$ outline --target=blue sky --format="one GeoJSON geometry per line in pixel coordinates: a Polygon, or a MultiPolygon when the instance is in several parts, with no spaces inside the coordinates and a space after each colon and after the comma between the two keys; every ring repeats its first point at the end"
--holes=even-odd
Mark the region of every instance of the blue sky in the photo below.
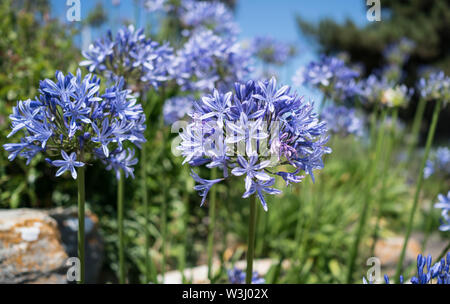
{"type": "MultiPolygon", "coordinates": [[[[317,22],[323,18],[328,17],[342,23],[348,18],[360,26],[367,24],[364,0],[239,0],[236,12],[236,20],[241,29],[240,38],[246,39],[258,36],[269,35],[295,44],[299,51],[298,55],[289,65],[279,72],[281,82],[290,84],[292,76],[297,68],[313,59],[317,54],[315,48],[301,34],[295,22],[295,15],[298,14],[310,21],[317,22]]],[[[80,0],[82,7],[81,18],[84,18],[97,2],[102,2],[113,20],[122,19],[135,19],[136,12],[133,5],[134,0],[121,0],[119,8],[114,8],[111,0],[80,0]]],[[[59,18],[66,23],[65,17],[67,8],[65,0],[51,0],[54,16],[59,18]]],[[[120,22],[110,22],[106,27],[92,33],[93,39],[113,23],[116,27],[120,22]]],[[[319,97],[313,92],[307,92],[314,100],[319,97]]],[[[145,10],[141,9],[140,12],[142,21],[145,10]]]]}

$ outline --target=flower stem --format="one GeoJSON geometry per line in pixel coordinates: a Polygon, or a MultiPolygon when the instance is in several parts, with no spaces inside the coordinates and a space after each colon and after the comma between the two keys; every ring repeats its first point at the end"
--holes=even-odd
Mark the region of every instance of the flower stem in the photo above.
{"type": "Polygon", "coordinates": [[[124,285],[125,281],[125,275],[124,252],[124,185],[125,181],[124,175],[122,170],[120,170],[120,177],[118,180],[117,204],[118,227],[119,241],[119,283],[124,285]]]}
{"type": "Polygon", "coordinates": [[[161,248],[162,254],[162,262],[161,269],[162,281],[163,283],[165,278],[166,260],[166,252],[167,230],[167,198],[165,190],[166,190],[166,186],[162,184],[162,204],[161,209],[162,207],[161,214],[162,220],[161,224],[162,242],[161,248]]]}
{"type": "Polygon", "coordinates": [[[246,280],[246,284],[251,284],[252,280],[253,270],[253,260],[254,254],[256,219],[256,195],[252,195],[250,201],[250,217],[249,221],[248,242],[247,259],[246,280]]]}
{"type": "Polygon", "coordinates": [[[355,239],[350,252],[348,264],[348,270],[346,279],[347,283],[351,283],[358,253],[359,245],[361,241],[366,223],[370,207],[372,190],[375,177],[376,168],[379,160],[380,152],[382,145],[382,141],[384,134],[385,129],[384,124],[386,116],[386,109],[384,109],[382,113],[380,122],[381,122],[380,128],[378,131],[376,143],[375,154],[370,160],[368,172],[368,176],[366,188],[364,196],[363,207],[358,225],[355,239]]]}
{"type": "Polygon", "coordinates": [[[78,257],[80,261],[80,279],[77,283],[84,284],[85,280],[85,167],[78,167],[78,176],[77,180],[78,184],[78,257]]]}
{"type": "Polygon", "coordinates": [[[407,246],[410,236],[412,229],[415,214],[418,204],[420,193],[424,178],[423,173],[429,154],[434,137],[435,132],[437,124],[442,103],[442,99],[439,99],[436,103],[433,111],[433,115],[431,125],[428,133],[427,138],[425,149],[425,153],[422,160],[417,181],[413,204],[409,217],[406,234],[397,267],[395,278],[399,278],[401,274],[405,255],[407,246]]]}
{"type": "MultiPolygon", "coordinates": [[[[214,250],[213,251],[214,242],[214,235],[216,215],[216,187],[212,187],[211,189],[209,212],[209,216],[208,239],[207,249],[208,261],[208,278],[212,283],[213,277],[212,269],[214,250]]],[[[217,173],[217,169],[212,167],[211,175],[211,179],[216,179],[217,173]]]]}
{"type": "Polygon", "coordinates": [[[413,122],[412,131],[412,136],[410,144],[408,148],[407,161],[408,165],[411,161],[413,152],[415,147],[416,147],[418,140],[419,133],[423,118],[424,113],[426,106],[426,100],[423,98],[421,98],[417,107],[413,122]]]}
{"type": "Polygon", "coordinates": [[[189,197],[188,193],[184,193],[183,200],[184,206],[182,217],[183,215],[183,231],[184,229],[183,236],[184,239],[183,242],[180,265],[180,271],[182,275],[182,279],[183,283],[187,283],[186,279],[185,272],[187,257],[187,251],[189,234],[188,230],[189,224],[189,197]]]}
{"type": "Polygon", "coordinates": [[[437,257],[436,261],[439,261],[446,256],[447,252],[448,253],[450,249],[450,242],[442,251],[438,258],[437,257]]]}
{"type": "Polygon", "coordinates": [[[144,230],[145,236],[145,273],[146,283],[149,283],[151,280],[151,272],[150,249],[150,242],[149,227],[150,223],[149,214],[149,207],[147,187],[146,162],[146,143],[143,143],[141,149],[141,157],[140,161],[141,167],[141,182],[142,200],[144,208],[145,226],[144,230]]]}
{"type": "Polygon", "coordinates": [[[395,127],[397,122],[398,116],[398,110],[399,109],[395,108],[392,114],[392,123],[391,130],[387,138],[387,142],[385,146],[386,153],[382,169],[381,180],[381,188],[380,192],[381,196],[377,212],[377,216],[376,223],[373,235],[373,241],[371,251],[371,256],[374,256],[375,247],[379,236],[380,223],[382,214],[382,207],[385,199],[386,199],[385,195],[387,184],[387,178],[393,151],[395,136],[395,127]]]}

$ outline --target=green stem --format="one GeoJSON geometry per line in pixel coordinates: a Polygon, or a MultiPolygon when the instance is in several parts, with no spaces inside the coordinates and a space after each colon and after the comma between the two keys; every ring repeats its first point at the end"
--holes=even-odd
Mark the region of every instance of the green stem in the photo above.
{"type": "Polygon", "coordinates": [[[436,102],[434,109],[432,120],[430,128],[428,133],[427,138],[425,149],[425,153],[422,160],[417,181],[413,205],[409,217],[406,234],[397,267],[395,278],[399,278],[401,274],[405,255],[407,246],[410,236],[412,229],[415,214],[418,204],[421,189],[424,177],[423,172],[426,162],[428,158],[431,147],[433,141],[436,128],[442,103],[442,98],[436,102]]]}
{"type": "Polygon", "coordinates": [[[392,125],[391,130],[387,139],[386,149],[386,153],[381,176],[381,181],[382,183],[380,192],[381,196],[377,212],[377,216],[376,223],[373,236],[373,241],[371,249],[371,256],[374,256],[375,247],[379,236],[379,227],[381,219],[382,213],[382,206],[385,199],[386,199],[385,195],[387,184],[386,186],[387,181],[388,171],[390,167],[390,163],[391,161],[395,137],[395,127],[397,122],[398,116],[398,110],[397,108],[393,110],[392,119],[392,125]]]}
{"type": "Polygon", "coordinates": [[[184,237],[182,250],[181,257],[180,270],[182,275],[182,279],[183,283],[186,283],[186,279],[184,271],[185,271],[186,266],[187,254],[188,241],[189,233],[188,235],[189,217],[189,196],[186,191],[183,199],[184,203],[183,218],[184,226],[183,224],[184,233],[184,237]]]}
{"type": "Polygon", "coordinates": [[[247,259],[246,280],[246,284],[251,284],[252,280],[253,268],[254,248],[255,242],[256,215],[256,199],[255,195],[252,195],[250,201],[250,214],[248,236],[248,244],[247,259]]]}
{"type": "Polygon", "coordinates": [[[438,258],[437,257],[436,261],[440,261],[449,251],[450,249],[450,242],[442,251],[438,258]]]}
{"type": "Polygon", "coordinates": [[[422,122],[424,113],[426,106],[426,100],[423,98],[421,98],[417,107],[413,122],[412,131],[412,136],[410,144],[408,148],[407,160],[407,164],[409,164],[412,159],[412,155],[415,147],[416,147],[418,140],[420,129],[422,122]]]}
{"type": "Polygon", "coordinates": [[[161,269],[162,279],[163,283],[165,278],[166,260],[166,252],[167,230],[167,199],[165,189],[166,191],[166,186],[162,184],[162,211],[161,215],[162,219],[161,227],[162,233],[162,249],[161,247],[162,255],[162,267],[161,269]]]}
{"type": "Polygon", "coordinates": [[[147,188],[146,161],[146,143],[142,143],[140,163],[141,167],[141,183],[142,199],[144,208],[145,226],[144,230],[145,236],[145,273],[146,283],[149,283],[151,280],[151,271],[150,248],[150,239],[149,230],[150,220],[148,196],[147,188]]]}
{"type": "Polygon", "coordinates": [[[372,188],[376,174],[375,174],[377,166],[379,159],[380,152],[382,145],[382,141],[384,134],[385,129],[384,124],[386,116],[386,110],[384,109],[382,113],[381,119],[381,123],[380,128],[378,132],[374,157],[370,161],[368,174],[368,178],[364,197],[363,206],[357,230],[355,239],[350,252],[348,264],[347,283],[351,283],[353,275],[359,248],[360,243],[363,235],[370,207],[372,192],[372,188]]]}
{"type": "MultiPolygon", "coordinates": [[[[207,249],[208,263],[208,278],[212,283],[213,278],[212,269],[214,250],[213,252],[214,240],[214,235],[216,215],[216,187],[212,187],[211,190],[209,212],[209,216],[208,239],[207,249]]],[[[211,172],[211,179],[216,179],[217,173],[214,167],[211,172]]]]}
{"type": "Polygon", "coordinates": [[[124,251],[124,186],[125,180],[124,175],[122,170],[120,170],[120,177],[118,180],[117,204],[118,227],[119,241],[119,284],[125,284],[125,274],[124,251]]]}
{"type": "Polygon", "coordinates": [[[78,184],[78,257],[80,261],[80,281],[77,283],[84,284],[85,280],[85,167],[79,167],[77,171],[78,171],[78,176],[77,180],[78,184]]]}

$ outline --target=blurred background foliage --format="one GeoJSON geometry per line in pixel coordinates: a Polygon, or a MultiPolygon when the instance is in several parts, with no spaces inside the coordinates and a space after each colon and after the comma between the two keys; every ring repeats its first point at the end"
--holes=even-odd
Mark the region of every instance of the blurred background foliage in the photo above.
{"type": "MultiPolygon", "coordinates": [[[[348,19],[343,23],[339,23],[332,19],[326,18],[314,23],[307,21],[306,16],[297,15],[296,19],[300,30],[318,45],[319,51],[329,54],[346,53],[349,62],[360,65],[365,68],[363,72],[367,76],[374,72],[383,68],[386,64],[383,52],[388,46],[405,37],[415,42],[415,48],[408,61],[404,64],[402,74],[402,82],[413,88],[424,72],[438,69],[442,70],[448,75],[450,71],[450,0],[437,1],[421,0],[381,0],[381,22],[370,22],[364,27],[357,26],[352,20],[348,19]]],[[[419,98],[415,98],[400,114],[403,119],[412,121],[419,98]]],[[[441,124],[437,131],[439,136],[448,136],[450,129],[450,124],[441,124]]],[[[441,114],[441,119],[447,121],[450,117],[450,110],[448,106],[441,114]]],[[[426,112],[427,121],[431,120],[432,108],[428,106],[426,112]]],[[[365,5],[367,1],[361,0],[365,5]]]]}
{"type": "MultiPolygon", "coordinates": [[[[272,257],[276,261],[265,278],[270,283],[343,283],[347,255],[353,239],[353,234],[362,206],[364,182],[369,158],[374,156],[368,139],[350,137],[332,139],[333,153],[325,159],[325,170],[319,173],[315,184],[308,178],[301,184],[285,189],[283,195],[269,198],[269,213],[259,210],[257,232],[256,258],[272,257]],[[286,269],[281,268],[283,261],[291,265],[286,269]]],[[[423,66],[439,67],[450,73],[449,39],[450,1],[383,1],[383,21],[361,28],[348,21],[341,25],[328,18],[313,25],[298,15],[297,20],[301,29],[317,41],[320,50],[326,53],[347,53],[351,62],[364,64],[367,74],[383,65],[382,52],[387,45],[405,36],[416,41],[418,47],[404,68],[407,83],[413,86],[423,66]]],[[[9,129],[8,116],[17,100],[35,97],[39,80],[53,77],[56,70],[75,72],[81,57],[80,50],[74,44],[74,38],[81,30],[77,25],[69,26],[51,18],[49,1],[3,0],[0,5],[0,135],[4,145],[9,129]]],[[[167,200],[169,220],[168,231],[168,270],[195,266],[207,262],[205,249],[208,223],[208,205],[199,208],[200,199],[193,189],[194,183],[186,167],[181,165],[182,160],[171,153],[171,140],[164,141],[163,133],[171,131],[167,128],[149,130],[154,146],[148,165],[151,212],[151,253],[156,271],[161,269],[161,207],[163,199],[167,200]],[[167,193],[160,193],[162,188],[167,189],[167,193]],[[182,260],[185,252],[188,259],[182,260]]],[[[23,160],[17,159],[11,164],[7,159],[7,153],[0,149],[0,208],[45,208],[74,205],[76,201],[76,186],[68,176],[56,178],[53,170],[38,156],[28,167],[23,160]]],[[[244,257],[249,210],[247,201],[241,198],[243,186],[240,181],[218,184],[218,213],[215,250],[217,259],[231,263],[244,257]]],[[[106,245],[102,281],[116,282],[117,262],[116,181],[112,173],[95,166],[87,170],[86,190],[88,207],[99,216],[99,226],[106,245]]],[[[412,194],[413,176],[417,176],[418,164],[413,163],[408,169],[411,174],[396,169],[388,170],[386,180],[389,186],[385,192],[380,192],[381,183],[376,183],[372,191],[373,207],[370,225],[375,228],[377,211],[381,214],[380,237],[391,235],[405,226],[412,194]]],[[[126,217],[125,228],[127,247],[126,254],[129,283],[143,282],[145,251],[143,234],[144,214],[138,191],[139,181],[126,183],[126,217]]],[[[99,3],[81,26],[97,27],[109,20],[99,3]]],[[[369,232],[364,235],[362,250],[357,266],[361,277],[365,272],[365,257],[370,256],[373,239],[369,232]]],[[[426,181],[424,196],[428,201],[435,199],[436,193],[445,191],[449,184],[438,182],[432,178],[426,181]]],[[[164,39],[173,35],[175,21],[169,17],[163,23],[160,33],[164,39]]],[[[396,153],[401,152],[405,129],[396,129],[396,153]]],[[[438,130],[448,138],[448,120],[442,118],[438,130]]],[[[148,102],[164,103],[164,97],[149,93],[148,102]]],[[[217,282],[226,281],[226,269],[221,269],[217,282]]],[[[422,209],[423,216],[432,214],[438,223],[439,214],[422,209]]],[[[402,116],[407,118],[415,109],[414,102],[402,116]]],[[[423,221],[418,221],[417,228],[423,228],[423,221]]],[[[224,1],[233,8],[236,2],[224,1]]],[[[396,168],[397,158],[389,166],[396,168]]],[[[208,176],[209,172],[205,171],[201,176],[208,176]]],[[[167,92],[168,97],[177,92],[167,92]]]]}

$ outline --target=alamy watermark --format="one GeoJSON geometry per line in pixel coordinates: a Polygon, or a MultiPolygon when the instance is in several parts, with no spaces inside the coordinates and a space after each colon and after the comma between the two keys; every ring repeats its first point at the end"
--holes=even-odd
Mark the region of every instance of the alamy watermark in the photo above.
{"type": "Polygon", "coordinates": [[[370,6],[366,14],[367,20],[371,22],[377,21],[381,21],[381,5],[380,1],[382,0],[366,0],[366,5],[369,6],[370,6]]]}
{"type": "Polygon", "coordinates": [[[371,257],[366,261],[366,265],[370,267],[366,273],[366,277],[368,282],[374,282],[378,283],[382,281],[381,274],[381,262],[379,258],[375,257],[371,257]]]}
{"type": "Polygon", "coordinates": [[[66,277],[68,282],[80,281],[81,279],[81,266],[80,259],[77,257],[71,257],[66,260],[66,266],[68,266],[69,267],[67,271],[66,277]]]}
{"type": "Polygon", "coordinates": [[[81,4],[80,0],[68,0],[66,1],[66,5],[68,8],[66,13],[66,17],[67,21],[72,22],[77,22],[81,21],[81,4]]]}

